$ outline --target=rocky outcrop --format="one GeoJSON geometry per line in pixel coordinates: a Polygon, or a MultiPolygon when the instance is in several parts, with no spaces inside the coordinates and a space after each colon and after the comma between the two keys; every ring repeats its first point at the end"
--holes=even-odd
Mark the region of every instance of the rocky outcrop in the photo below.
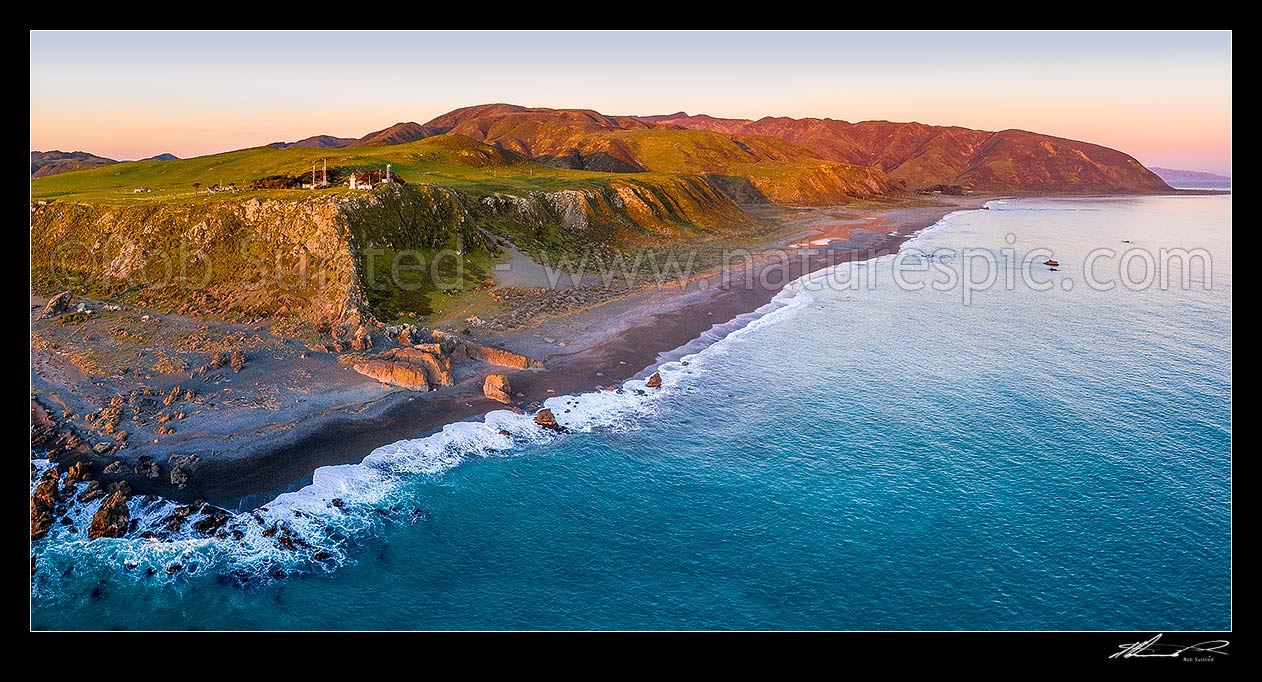
{"type": "Polygon", "coordinates": [[[566,428],[558,424],[554,414],[549,408],[543,408],[538,411],[534,418],[534,422],[539,426],[551,430],[559,432],[567,432],[566,428]]]}
{"type": "Polygon", "coordinates": [[[55,317],[65,313],[69,308],[72,298],[69,291],[63,291],[50,298],[47,303],[41,317],[48,318],[55,317]]]}
{"type": "MultiPolygon", "coordinates": [[[[214,370],[222,368],[228,365],[229,361],[229,354],[222,352],[216,352],[197,370],[200,374],[204,375],[214,370]]],[[[174,390],[178,391],[178,387],[174,390]]]]}
{"type": "MultiPolygon", "coordinates": [[[[198,372],[203,375],[220,368],[231,367],[234,373],[238,373],[246,365],[247,357],[243,350],[235,350],[230,353],[224,352],[215,352],[206,363],[199,368],[198,372]]],[[[182,388],[177,386],[172,391],[172,395],[167,397],[173,401],[179,394],[182,388]]],[[[171,405],[168,401],[164,404],[171,405]]]]}
{"type": "Polygon", "coordinates": [[[162,475],[159,465],[155,462],[151,461],[147,456],[142,456],[141,458],[133,468],[134,473],[146,476],[150,478],[158,478],[162,475]]]}
{"type": "Polygon", "coordinates": [[[355,371],[385,384],[390,384],[413,390],[429,390],[429,385],[422,367],[409,363],[374,359],[352,365],[355,371]]]}
{"type": "Polygon", "coordinates": [[[468,344],[473,357],[494,365],[520,369],[543,368],[543,363],[523,355],[500,348],[468,344]]]}
{"type": "Polygon", "coordinates": [[[662,382],[661,377],[659,372],[654,372],[647,380],[645,386],[649,388],[657,388],[661,386],[662,382]]]}
{"type": "Polygon", "coordinates": [[[31,447],[37,447],[47,444],[56,438],[56,423],[49,411],[36,399],[32,396],[31,403],[31,447]]]}
{"type": "Polygon", "coordinates": [[[130,519],[130,513],[126,503],[127,497],[123,490],[114,491],[103,503],[94,515],[88,530],[88,534],[91,539],[96,539],[106,537],[114,538],[121,537],[126,533],[130,519]]]}
{"type": "Polygon", "coordinates": [[[429,390],[436,387],[452,385],[454,379],[452,374],[450,361],[445,357],[413,348],[395,348],[380,354],[368,360],[353,365],[355,371],[382,382],[414,390],[429,390]]]}
{"type": "Polygon", "coordinates": [[[372,339],[370,335],[362,325],[357,328],[353,337],[350,343],[351,350],[360,351],[366,350],[371,348],[373,344],[372,339]]]}
{"type": "Polygon", "coordinates": [[[93,480],[89,480],[83,492],[80,493],[76,499],[80,503],[86,503],[100,498],[105,496],[105,492],[99,481],[93,480]]]}
{"type": "Polygon", "coordinates": [[[483,392],[486,398],[502,403],[507,404],[511,402],[511,390],[508,380],[504,375],[496,374],[491,374],[486,377],[483,386],[483,392]]]}
{"type": "Polygon", "coordinates": [[[430,333],[431,343],[421,344],[427,352],[432,352],[435,347],[454,364],[464,364],[481,360],[480,356],[475,353],[477,345],[462,338],[436,330],[430,333]]]}
{"type": "Polygon", "coordinates": [[[432,386],[451,386],[454,380],[452,373],[450,360],[443,355],[415,348],[399,348],[376,357],[410,362],[422,366],[427,382],[432,386]]]}
{"type": "Polygon", "coordinates": [[[169,456],[168,461],[172,468],[169,474],[169,482],[182,490],[187,484],[189,480],[190,472],[197,464],[200,460],[199,456],[195,454],[181,454],[177,453],[169,456]]]}
{"type": "Polygon", "coordinates": [[[69,467],[65,480],[66,484],[70,484],[87,480],[91,475],[93,467],[92,462],[84,460],[77,462],[69,467]]]}
{"type": "Polygon", "coordinates": [[[60,474],[57,465],[44,472],[31,497],[31,540],[36,540],[45,536],[55,520],[56,508],[60,498],[58,483],[60,474]]]}
{"type": "Polygon", "coordinates": [[[209,511],[205,512],[204,516],[193,524],[193,528],[201,534],[208,537],[213,535],[231,519],[231,515],[225,510],[218,508],[214,508],[209,511]]]}

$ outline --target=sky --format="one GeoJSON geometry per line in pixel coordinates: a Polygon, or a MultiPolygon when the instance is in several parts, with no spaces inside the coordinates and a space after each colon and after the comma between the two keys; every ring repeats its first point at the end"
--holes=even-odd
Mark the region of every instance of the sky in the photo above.
{"type": "Polygon", "coordinates": [[[32,32],[31,38],[31,150],[84,150],[116,159],[135,159],[166,152],[187,157],[324,134],[355,138],[400,121],[423,122],[457,107],[493,102],[560,108],[589,108],[608,114],[704,113],[722,117],[809,116],[855,121],[881,119],[996,130],[1018,128],[1101,144],[1127,152],[1147,165],[1231,174],[1231,34],[1227,32],[117,32],[32,32]]]}

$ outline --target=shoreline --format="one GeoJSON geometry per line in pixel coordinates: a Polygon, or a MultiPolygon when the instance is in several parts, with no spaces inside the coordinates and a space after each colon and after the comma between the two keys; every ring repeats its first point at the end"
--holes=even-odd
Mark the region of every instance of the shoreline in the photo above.
{"type": "MultiPolygon", "coordinates": [[[[720,287],[717,271],[695,276],[684,285],[651,289],[544,322],[532,329],[484,336],[478,340],[546,359],[546,371],[502,371],[529,409],[549,398],[608,387],[651,372],[663,357],[697,340],[713,328],[760,309],[798,277],[836,264],[896,253],[908,239],[954,212],[977,209],[998,196],[938,198],[932,206],[837,207],[831,210],[848,214],[847,238],[833,240],[831,247],[809,249],[807,257],[775,265],[778,277],[765,278],[769,265],[763,262],[720,287]]],[[[482,370],[434,396],[397,390],[374,401],[358,414],[339,412],[301,421],[283,435],[233,456],[208,459],[198,467],[197,476],[174,498],[201,499],[237,511],[254,508],[311,483],[316,468],[359,462],[379,446],[429,435],[452,423],[475,419],[506,406],[483,397],[481,389],[482,370]]],[[[757,247],[755,252],[764,254],[820,230],[818,223],[837,225],[837,219],[820,210],[801,212],[789,220],[815,219],[815,225],[757,247]]]]}
{"type": "MultiPolygon", "coordinates": [[[[238,512],[253,509],[309,484],[320,467],[359,463],[378,447],[431,435],[446,425],[480,418],[494,410],[535,411],[546,399],[617,386],[628,379],[647,376],[659,363],[716,340],[758,317],[754,314],[800,276],[832,265],[895,253],[915,234],[954,212],[976,209],[1003,196],[940,196],[914,198],[893,204],[861,202],[832,207],[748,206],[769,227],[761,241],[714,241],[680,245],[680,267],[653,283],[653,271],[640,271],[639,283],[621,296],[539,317],[531,326],[505,331],[476,328],[469,340],[544,361],[545,369],[514,369],[477,363],[453,367],[454,384],[424,393],[386,385],[356,372],[346,357],[284,335],[273,335],[265,321],[226,322],[83,299],[94,314],[78,320],[41,321],[46,299],[32,295],[32,424],[40,413],[53,422],[38,443],[58,462],[89,461],[102,487],[126,482],[133,493],[188,504],[201,500],[238,512]],[[482,381],[490,373],[506,374],[514,395],[509,406],[484,397],[482,381]],[[196,367],[213,351],[224,364],[196,367]],[[242,356],[244,363],[226,366],[227,352],[242,356]],[[181,370],[179,351],[196,348],[181,370]],[[176,484],[177,466],[187,473],[176,484]]],[[[381,333],[376,344],[385,350],[397,343],[381,333]]]]}

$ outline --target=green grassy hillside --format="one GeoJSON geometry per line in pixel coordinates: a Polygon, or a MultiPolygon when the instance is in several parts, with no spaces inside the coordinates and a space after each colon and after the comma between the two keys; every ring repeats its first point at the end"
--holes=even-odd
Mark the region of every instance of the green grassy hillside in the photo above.
{"type": "MultiPolygon", "coordinates": [[[[611,178],[613,174],[558,169],[527,162],[512,154],[458,135],[443,135],[401,145],[326,149],[260,147],[180,160],[128,162],[31,180],[32,197],[37,200],[64,199],[110,203],[121,203],[207,198],[206,190],[210,185],[235,183],[246,194],[283,198],[310,197],[310,190],[245,190],[252,180],[279,174],[298,175],[327,160],[330,167],[339,167],[349,171],[361,169],[383,169],[388,163],[404,181],[429,183],[485,192],[548,191],[584,186],[611,178]],[[153,189],[147,193],[134,193],[135,188],[153,189]],[[195,192],[194,183],[200,183],[200,192],[195,192]]],[[[350,191],[343,188],[331,188],[322,192],[350,191]]]]}
{"type": "Polygon", "coordinates": [[[739,199],[796,205],[833,205],[847,203],[855,198],[897,194],[903,189],[877,168],[858,166],[825,159],[811,150],[778,138],[754,135],[728,135],[710,131],[652,127],[635,119],[609,117],[590,110],[526,109],[509,105],[492,105],[458,110],[429,122],[422,128],[451,131],[556,168],[628,173],[649,172],[720,177],[715,183],[739,199]]]}
{"type": "Polygon", "coordinates": [[[901,190],[878,169],[823,160],[808,150],[775,138],[760,136],[729,136],[709,131],[691,130],[654,129],[610,132],[596,138],[626,148],[643,167],[653,172],[695,174],[743,179],[771,203],[801,205],[832,205],[846,203],[854,198],[894,194],[901,190]]]}

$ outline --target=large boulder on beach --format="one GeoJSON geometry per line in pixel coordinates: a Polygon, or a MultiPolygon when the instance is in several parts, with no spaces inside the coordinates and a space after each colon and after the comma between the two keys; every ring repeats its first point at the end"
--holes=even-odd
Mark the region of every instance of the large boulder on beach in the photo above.
{"type": "Polygon", "coordinates": [[[439,386],[451,386],[454,382],[450,361],[445,357],[414,348],[396,348],[377,355],[363,362],[353,365],[355,371],[383,382],[415,390],[426,390],[439,386]]]}
{"type": "Polygon", "coordinates": [[[498,402],[506,404],[511,403],[511,390],[508,380],[504,375],[496,374],[492,374],[487,376],[484,382],[483,389],[485,397],[498,402]]]}
{"type": "Polygon", "coordinates": [[[124,535],[127,530],[130,519],[130,513],[126,503],[128,498],[121,489],[113,493],[103,502],[98,510],[94,515],[88,530],[88,534],[91,539],[106,537],[116,538],[124,535]]]}
{"type": "Polygon", "coordinates": [[[462,364],[480,361],[481,357],[476,351],[476,344],[472,344],[461,340],[456,340],[450,344],[440,344],[448,358],[455,364],[462,364]]]}
{"type": "Polygon", "coordinates": [[[543,368],[544,364],[540,361],[521,354],[496,347],[482,345],[470,340],[436,330],[430,333],[431,342],[437,344],[442,350],[442,354],[449,358],[451,362],[458,364],[469,362],[485,362],[490,364],[518,369],[530,369],[543,368]]]}
{"type": "Polygon", "coordinates": [[[427,382],[432,386],[451,386],[454,382],[450,361],[444,356],[423,350],[412,348],[399,348],[382,355],[394,360],[410,362],[421,366],[425,374],[427,382]]]}
{"type": "Polygon", "coordinates": [[[355,371],[385,384],[390,384],[413,390],[429,390],[429,385],[422,367],[409,363],[372,359],[352,366],[355,371]]]}
{"type": "Polygon", "coordinates": [[[472,356],[490,364],[519,369],[543,368],[543,363],[527,356],[500,348],[466,343],[472,356]]]}
{"type": "Polygon", "coordinates": [[[58,316],[67,312],[72,301],[71,293],[68,290],[55,295],[49,299],[44,309],[42,316],[48,318],[58,316]]]}
{"type": "Polygon", "coordinates": [[[661,377],[659,372],[654,372],[647,380],[645,386],[649,388],[657,388],[661,386],[662,382],[661,377]]]}

